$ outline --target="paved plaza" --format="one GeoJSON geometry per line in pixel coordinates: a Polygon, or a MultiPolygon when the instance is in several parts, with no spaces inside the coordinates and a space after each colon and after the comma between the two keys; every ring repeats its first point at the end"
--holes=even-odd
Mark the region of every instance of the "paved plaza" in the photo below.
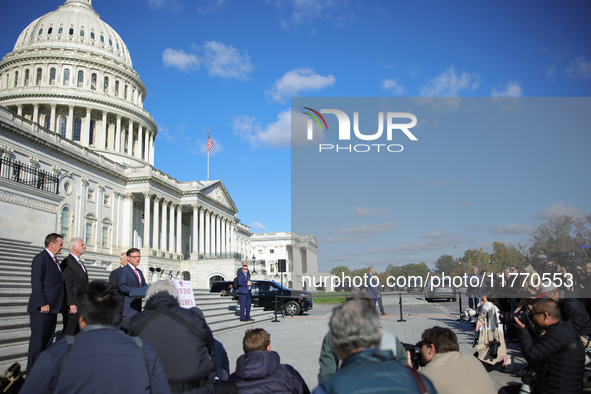
{"type": "MultiPolygon", "coordinates": [[[[290,364],[299,371],[311,390],[317,386],[318,360],[322,341],[328,329],[328,323],[333,305],[315,305],[314,309],[308,313],[294,318],[287,317],[278,323],[266,322],[249,324],[244,328],[263,328],[271,334],[271,348],[279,353],[282,363],[290,364]]],[[[382,328],[395,334],[402,342],[414,344],[418,342],[422,333],[426,329],[437,325],[446,326],[454,330],[460,343],[460,350],[471,355],[476,350],[472,348],[474,328],[469,322],[457,321],[459,310],[458,302],[438,302],[428,303],[418,296],[403,295],[403,314],[406,322],[396,322],[400,317],[398,294],[384,296],[384,305],[387,315],[381,318],[382,328]]],[[[236,360],[243,353],[242,348],[243,331],[233,331],[216,335],[216,338],[224,344],[230,360],[231,372],[235,370],[236,360]]],[[[520,379],[508,374],[494,371],[488,374],[493,380],[497,389],[511,382],[520,383],[520,379]]],[[[516,369],[523,368],[526,364],[520,352],[518,343],[507,343],[508,352],[516,357],[516,369]]],[[[467,299],[462,304],[467,307],[467,299]]]]}

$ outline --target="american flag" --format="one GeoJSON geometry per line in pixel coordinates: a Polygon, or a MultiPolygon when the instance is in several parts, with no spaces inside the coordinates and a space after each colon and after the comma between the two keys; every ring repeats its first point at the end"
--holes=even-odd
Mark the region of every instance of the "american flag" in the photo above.
{"type": "Polygon", "coordinates": [[[212,149],[213,145],[213,141],[210,136],[209,131],[208,133],[208,142],[207,146],[208,148],[208,152],[212,149]]]}

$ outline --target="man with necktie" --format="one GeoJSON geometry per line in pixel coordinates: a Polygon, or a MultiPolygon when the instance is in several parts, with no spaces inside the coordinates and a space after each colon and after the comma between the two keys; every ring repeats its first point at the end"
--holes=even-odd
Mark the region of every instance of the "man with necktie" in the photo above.
{"type": "Polygon", "coordinates": [[[128,294],[133,290],[147,285],[141,270],[137,268],[140,263],[140,250],[136,248],[131,248],[126,253],[128,260],[128,264],[120,269],[117,276],[119,287],[119,289],[124,296],[124,302],[123,317],[133,315],[141,311],[142,302],[141,298],[133,298],[128,294]]]}
{"type": "Polygon", "coordinates": [[[85,266],[81,259],[81,255],[85,253],[86,247],[82,238],[74,238],[69,241],[70,249],[70,254],[62,261],[61,265],[65,286],[65,296],[62,309],[63,325],[63,335],[76,335],[80,330],[78,320],[79,317],[77,309],[78,302],[76,296],[79,290],[89,283],[88,274],[85,266]]]}
{"type": "Polygon", "coordinates": [[[246,265],[242,265],[242,272],[238,275],[237,279],[238,285],[238,293],[240,305],[240,321],[255,321],[250,316],[250,312],[252,299],[251,288],[250,274],[246,265]]]}
{"type": "Polygon", "coordinates": [[[27,374],[31,371],[36,360],[42,351],[51,345],[57,322],[57,315],[61,308],[64,288],[61,269],[56,257],[61,252],[63,245],[63,240],[60,234],[52,233],[46,236],[44,243],[45,249],[34,257],[31,267],[31,284],[32,290],[27,309],[30,315],[30,322],[31,334],[28,352],[27,374]]]}

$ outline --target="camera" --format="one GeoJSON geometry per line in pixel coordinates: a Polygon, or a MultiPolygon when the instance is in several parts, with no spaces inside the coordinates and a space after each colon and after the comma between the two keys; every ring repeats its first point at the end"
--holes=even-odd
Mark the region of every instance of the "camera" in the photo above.
{"type": "Polygon", "coordinates": [[[520,322],[527,326],[533,319],[533,313],[530,311],[524,311],[516,312],[506,312],[500,314],[500,322],[503,324],[514,324],[514,318],[517,317],[520,322]]]}
{"type": "Polygon", "coordinates": [[[423,361],[422,363],[421,348],[423,343],[422,342],[418,342],[418,343],[414,345],[405,343],[402,343],[406,351],[410,352],[411,359],[412,365],[414,369],[418,369],[420,366],[424,366],[423,361]]]}
{"type": "Polygon", "coordinates": [[[5,371],[0,375],[0,392],[10,394],[14,394],[18,393],[21,387],[24,383],[24,378],[20,368],[21,368],[19,363],[14,363],[5,371]]]}
{"type": "Polygon", "coordinates": [[[517,371],[516,375],[521,378],[523,384],[532,385],[535,383],[536,374],[535,371],[528,366],[528,368],[523,369],[519,371],[517,371]]]}
{"type": "Polygon", "coordinates": [[[468,308],[460,314],[460,318],[464,320],[468,320],[469,318],[477,316],[478,312],[475,310],[471,308],[468,308]]]}

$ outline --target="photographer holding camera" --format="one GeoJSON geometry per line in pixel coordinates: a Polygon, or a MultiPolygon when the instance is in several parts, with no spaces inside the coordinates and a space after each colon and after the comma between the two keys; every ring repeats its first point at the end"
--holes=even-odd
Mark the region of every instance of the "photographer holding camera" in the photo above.
{"type": "Polygon", "coordinates": [[[518,330],[521,351],[529,365],[535,368],[535,377],[532,383],[532,394],[558,393],[569,394],[579,393],[580,386],[584,371],[585,357],[583,345],[577,333],[571,324],[561,319],[559,306],[554,300],[547,298],[542,298],[533,305],[532,319],[534,325],[538,331],[546,330],[540,337],[534,340],[523,322],[518,317],[514,318],[514,324],[518,330]]]}
{"type": "Polygon", "coordinates": [[[430,379],[439,394],[474,394],[474,387],[478,387],[478,394],[495,394],[496,392],[493,382],[480,362],[471,355],[460,353],[457,337],[451,329],[437,326],[425,330],[418,345],[420,345],[422,364],[421,372],[430,379]]]}

